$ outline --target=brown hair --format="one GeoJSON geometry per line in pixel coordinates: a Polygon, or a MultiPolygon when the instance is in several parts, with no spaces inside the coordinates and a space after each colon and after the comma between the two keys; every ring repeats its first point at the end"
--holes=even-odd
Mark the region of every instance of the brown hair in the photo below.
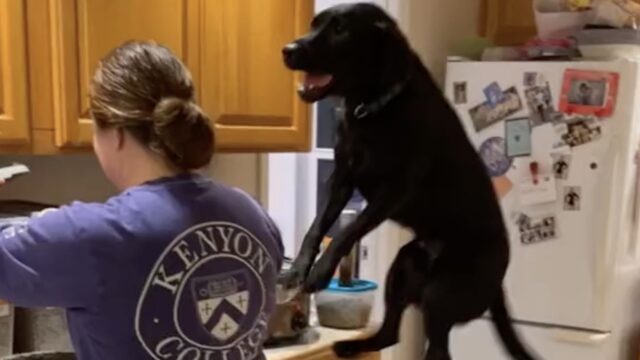
{"type": "Polygon", "coordinates": [[[196,169],[208,165],[214,152],[215,140],[214,134],[208,118],[195,102],[193,82],[189,71],[179,59],[167,48],[152,42],[137,42],[128,42],[113,50],[101,60],[92,82],[91,97],[91,112],[96,125],[101,128],[116,127],[125,129],[144,145],[161,154],[172,164],[184,170],[196,169]]]}

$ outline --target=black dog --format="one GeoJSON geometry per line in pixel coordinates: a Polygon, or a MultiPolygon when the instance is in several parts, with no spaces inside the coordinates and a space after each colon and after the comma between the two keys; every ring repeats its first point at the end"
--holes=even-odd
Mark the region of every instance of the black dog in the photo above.
{"type": "Polygon", "coordinates": [[[392,19],[380,8],[369,3],[332,7],[313,18],[312,32],[283,48],[284,61],[290,69],[304,71],[307,75],[298,92],[306,102],[315,102],[329,95],[344,98],[346,115],[339,125],[330,197],[306,236],[299,254],[285,280],[289,288],[303,284],[305,291],[312,292],[326,288],[340,261],[359,239],[389,218],[413,230],[416,239],[400,250],[388,274],[385,297],[386,309],[384,322],[378,333],[368,340],[337,343],[334,348],[339,356],[353,356],[362,352],[376,351],[397,343],[400,319],[404,309],[410,305],[420,306],[425,315],[425,325],[430,344],[426,360],[449,359],[448,336],[453,326],[479,317],[489,308],[499,334],[513,358],[523,360],[533,359],[516,336],[506,309],[502,283],[509,261],[508,237],[496,196],[484,165],[469,141],[457,116],[392,19]],[[357,187],[369,204],[354,222],[333,240],[327,250],[314,265],[321,240],[337,218],[357,187]]]}

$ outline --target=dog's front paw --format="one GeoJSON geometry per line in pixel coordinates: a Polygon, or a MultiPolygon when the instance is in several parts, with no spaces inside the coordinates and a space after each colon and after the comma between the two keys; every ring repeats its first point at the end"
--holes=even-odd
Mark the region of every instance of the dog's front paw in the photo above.
{"type": "Polygon", "coordinates": [[[298,269],[292,268],[286,271],[285,271],[279,275],[278,280],[278,284],[288,290],[300,288],[303,284],[305,279],[304,277],[304,273],[298,269]]]}
{"type": "Polygon", "coordinates": [[[340,358],[350,358],[355,357],[361,353],[356,347],[357,342],[351,341],[343,341],[334,343],[333,348],[334,353],[340,358]]]}
{"type": "Polygon", "coordinates": [[[321,261],[319,261],[312,269],[306,279],[304,283],[304,288],[305,292],[310,293],[314,293],[327,288],[331,280],[334,271],[332,267],[328,265],[321,261]]]}

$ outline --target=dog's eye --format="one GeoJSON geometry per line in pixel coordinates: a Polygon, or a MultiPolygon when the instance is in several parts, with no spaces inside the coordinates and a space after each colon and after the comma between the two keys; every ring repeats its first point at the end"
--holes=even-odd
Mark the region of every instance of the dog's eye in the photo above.
{"type": "Polygon", "coordinates": [[[346,25],[344,21],[336,21],[334,25],[334,32],[339,35],[339,34],[343,34],[347,30],[346,25]]]}

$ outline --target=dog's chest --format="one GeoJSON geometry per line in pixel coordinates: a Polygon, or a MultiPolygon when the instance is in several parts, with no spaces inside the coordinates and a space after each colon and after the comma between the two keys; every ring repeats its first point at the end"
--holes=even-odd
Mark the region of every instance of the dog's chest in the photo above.
{"type": "Polygon", "coordinates": [[[386,186],[389,178],[389,174],[393,172],[394,164],[394,149],[388,149],[384,140],[384,136],[373,129],[350,133],[346,139],[348,143],[345,149],[348,157],[348,164],[354,185],[358,188],[364,197],[368,198],[374,194],[379,188],[386,186]]]}

